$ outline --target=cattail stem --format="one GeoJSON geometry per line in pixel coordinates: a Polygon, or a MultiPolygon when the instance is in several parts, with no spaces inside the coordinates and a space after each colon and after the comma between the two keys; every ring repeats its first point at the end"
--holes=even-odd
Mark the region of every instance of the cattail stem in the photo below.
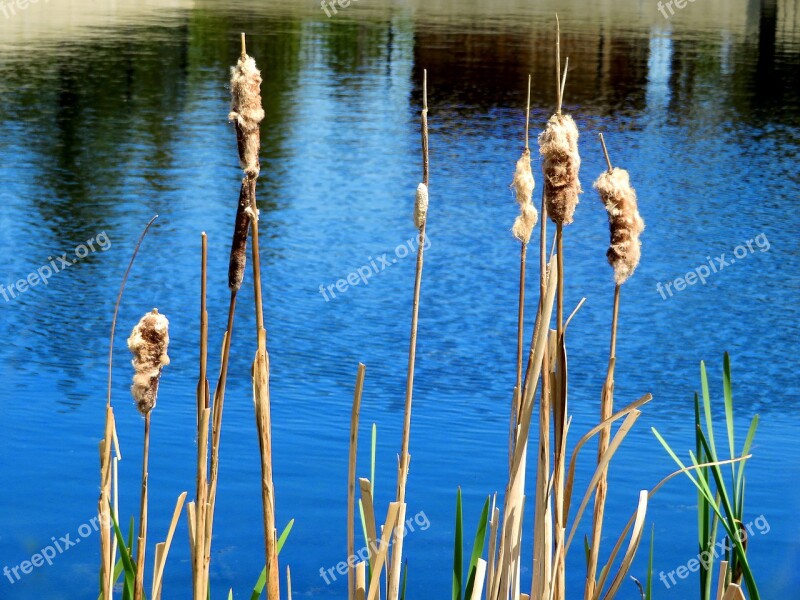
{"type": "Polygon", "coordinates": [[[208,316],[206,303],[207,293],[207,236],[204,231],[201,235],[201,275],[200,314],[200,348],[199,373],[196,397],[197,401],[197,458],[196,481],[196,500],[188,510],[193,523],[194,534],[192,552],[193,591],[195,600],[206,600],[208,593],[208,564],[205,559],[206,521],[208,513],[209,490],[208,481],[208,453],[210,413],[210,395],[207,374],[208,334],[208,316]]]}
{"type": "Polygon", "coordinates": [[[265,546],[265,562],[267,569],[267,600],[278,600],[280,592],[276,542],[274,488],[272,466],[270,397],[269,386],[269,358],[266,345],[266,331],[264,323],[260,254],[258,212],[256,196],[256,181],[260,171],[259,153],[260,149],[260,122],[265,118],[260,94],[261,76],[253,61],[246,53],[246,37],[242,33],[242,52],[239,63],[234,70],[232,85],[233,98],[230,117],[235,123],[241,165],[245,171],[246,177],[242,183],[243,204],[247,207],[252,241],[251,245],[257,341],[257,350],[252,369],[255,405],[256,426],[259,442],[262,477],[262,499],[265,546]]]}
{"type": "MultiPolygon", "coordinates": [[[[419,230],[414,289],[412,303],[412,312],[406,386],[404,413],[404,422],[399,462],[396,501],[401,510],[405,502],[406,485],[410,460],[409,449],[412,405],[418,326],[419,305],[424,258],[424,242],[426,238],[427,218],[421,224],[419,230]]],[[[391,562],[387,569],[387,600],[396,600],[399,594],[400,576],[402,564],[403,530],[401,526],[395,531],[391,562]]],[[[421,113],[421,130],[422,164],[423,168],[422,183],[429,188],[429,157],[427,85],[427,70],[423,70],[423,107],[421,113]]]]}
{"type": "Polygon", "coordinates": [[[557,27],[556,32],[556,107],[556,114],[561,115],[562,98],[561,93],[561,72],[560,49],[560,21],[557,13],[555,14],[557,27]]]}
{"type": "MultiPolygon", "coordinates": [[[[356,380],[351,418],[349,464],[348,473],[347,544],[347,557],[353,557],[355,550],[355,502],[356,468],[359,418],[366,366],[359,363],[356,380]]],[[[355,596],[356,582],[356,569],[348,560],[348,600],[353,600],[355,596]]]]}
{"type": "Polygon", "coordinates": [[[613,167],[611,161],[605,141],[603,133],[599,133],[599,136],[601,143],[602,148],[607,165],[607,169],[610,174],[613,171],[613,167]]]}
{"type": "MultiPolygon", "coordinates": [[[[557,315],[556,319],[557,337],[557,363],[558,397],[553,405],[554,417],[554,489],[555,511],[555,548],[563,548],[566,517],[563,510],[564,504],[564,474],[565,450],[564,445],[567,414],[567,376],[565,359],[563,310],[564,300],[564,287],[563,224],[559,221],[556,226],[557,286],[557,315]]],[[[564,600],[565,596],[564,565],[564,554],[560,552],[557,556],[555,578],[556,600],[564,600]]]]}
{"type": "MultiPolygon", "coordinates": [[[[586,592],[591,597],[595,591],[600,545],[608,487],[607,475],[608,471],[607,466],[602,472],[596,488],[590,556],[587,565],[586,592]]],[[[614,372],[616,359],[616,345],[621,285],[615,284],[612,317],[610,350],[606,377],[601,397],[600,422],[607,420],[613,413],[614,372]]],[[[600,430],[598,445],[598,462],[608,449],[610,440],[610,426],[600,430]]]]}
{"type": "Polygon", "coordinates": [[[134,593],[134,600],[143,600],[143,592],[146,546],[147,536],[148,506],[148,466],[150,439],[150,421],[151,411],[147,411],[144,416],[144,433],[141,490],[140,506],[139,527],[137,546],[137,550],[136,571],[134,593]]]}

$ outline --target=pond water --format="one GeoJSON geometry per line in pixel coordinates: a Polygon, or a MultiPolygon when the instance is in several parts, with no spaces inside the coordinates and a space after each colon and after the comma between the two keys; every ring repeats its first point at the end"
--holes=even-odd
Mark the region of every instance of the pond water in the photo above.
{"type": "MultiPolygon", "coordinates": [[[[692,404],[701,359],[708,361],[720,436],[722,353],[732,354],[739,445],[754,413],[762,417],[748,472],[747,514],[762,525],[751,538],[749,552],[764,598],[800,598],[800,455],[797,368],[800,273],[800,175],[800,22],[794,0],[698,0],[663,16],[655,1],[449,3],[358,0],[328,17],[317,3],[96,3],[54,1],[0,4],[0,283],[10,295],[0,301],[0,417],[4,425],[0,456],[0,566],[14,567],[63,535],[80,542],[20,579],[0,576],[0,598],[96,598],[99,540],[84,527],[95,513],[110,321],[119,284],[143,224],[158,215],[131,275],[120,312],[112,388],[122,448],[120,513],[124,521],[137,512],[141,419],[130,400],[127,334],[142,313],[156,306],[171,319],[170,354],[152,424],[150,540],[163,539],[177,494],[194,488],[200,232],[209,235],[210,364],[217,364],[227,304],[227,256],[240,176],[228,115],[228,69],[238,55],[239,31],[248,32],[248,49],[263,71],[262,175],[259,184],[266,314],[272,369],[273,449],[279,525],[297,519],[281,560],[291,566],[296,597],[344,597],[346,577],[327,584],[319,573],[345,559],[347,459],[350,407],[357,362],[366,363],[358,474],[369,473],[369,425],[378,423],[377,511],[383,513],[393,491],[401,434],[414,259],[398,248],[413,236],[412,201],[421,174],[418,123],[423,68],[429,76],[431,194],[412,426],[408,513],[419,518],[406,540],[409,598],[444,598],[450,594],[455,494],[461,485],[470,536],[486,494],[502,492],[506,478],[508,410],[514,381],[518,246],[508,231],[518,210],[507,186],[522,145],[527,74],[533,75],[531,127],[534,136],[554,109],[554,12],[562,19],[562,54],[571,58],[564,105],[580,126],[584,196],[565,238],[567,309],[588,298],[570,326],[572,442],[595,423],[607,356],[613,282],[604,254],[608,242],[605,212],[590,185],[605,166],[596,135],[604,131],[614,163],[629,169],[646,223],[641,267],[622,290],[616,393],[619,406],[650,392],[655,396],[613,462],[605,552],[635,507],[637,491],[654,485],[675,467],[649,430],[656,426],[684,455],[693,447],[692,404]],[[372,279],[326,300],[320,290],[386,253],[391,263],[372,279]],[[24,293],[13,285],[64,254],[82,257],[24,293]],[[675,280],[724,255],[728,266],[679,291],[675,280]]],[[[255,344],[252,289],[246,284],[239,301],[222,438],[221,476],[212,566],[213,596],[246,598],[262,566],[258,450],[248,375],[255,344]]],[[[655,528],[655,572],[670,573],[697,555],[695,493],[688,480],[679,477],[653,497],[648,518],[655,528]]],[[[170,556],[163,589],[170,599],[190,598],[187,529],[182,519],[170,556]]],[[[697,574],[668,587],[657,580],[655,598],[697,598],[697,574]]],[[[569,556],[570,597],[580,597],[584,559],[578,549],[569,556]]],[[[647,551],[641,551],[631,574],[644,579],[647,551]]],[[[577,473],[582,486],[589,482],[591,451],[577,473]]],[[[618,598],[640,597],[630,581],[618,598]]],[[[529,290],[528,314],[533,316],[537,294],[529,290]]]]}

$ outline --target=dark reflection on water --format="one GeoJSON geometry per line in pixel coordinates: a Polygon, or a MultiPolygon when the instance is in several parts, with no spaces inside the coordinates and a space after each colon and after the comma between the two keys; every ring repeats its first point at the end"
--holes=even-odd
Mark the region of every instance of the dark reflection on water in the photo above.
{"type": "MultiPolygon", "coordinates": [[[[264,75],[265,121],[259,194],[273,383],[278,520],[298,519],[284,557],[292,565],[295,593],[341,598],[343,579],[327,587],[318,572],[343,560],[349,405],[357,360],[369,365],[362,428],[379,422],[378,511],[390,496],[401,421],[413,258],[401,259],[371,280],[326,303],[318,290],[412,238],[410,200],[419,178],[418,116],[423,68],[428,70],[431,131],[431,214],[421,317],[408,514],[426,513],[431,527],[408,536],[410,597],[441,597],[448,594],[454,490],[462,484],[470,524],[487,493],[503,489],[508,398],[513,381],[517,248],[507,231],[516,213],[507,185],[522,142],[524,81],[533,74],[532,136],[554,108],[553,11],[508,3],[496,6],[391,5],[361,1],[330,20],[314,6],[273,5],[257,10],[224,5],[135,11],[64,31],[37,23],[34,9],[0,25],[0,248],[5,288],[102,231],[113,241],[108,251],[93,253],[39,286],[0,304],[0,404],[7,434],[0,456],[6,483],[0,490],[4,518],[0,557],[11,567],[90,518],[96,501],[96,440],[100,436],[109,322],[119,282],[142,226],[157,212],[160,217],[143,247],[123,302],[115,350],[114,393],[123,447],[123,518],[135,511],[139,421],[127,398],[126,334],[141,314],[156,305],[171,318],[171,356],[153,426],[151,531],[160,540],[176,494],[193,486],[199,232],[207,230],[211,244],[209,293],[212,350],[220,346],[226,301],[226,256],[238,182],[234,137],[226,122],[228,68],[238,54],[241,30],[264,75]]],[[[751,547],[765,597],[788,598],[798,583],[798,469],[796,360],[800,279],[797,217],[800,36],[793,1],[749,1],[717,18],[713,1],[693,4],[667,24],[652,7],[622,0],[562,9],[562,54],[571,58],[565,105],[581,126],[584,196],[567,238],[567,304],[589,299],[570,327],[574,436],[593,424],[606,361],[610,291],[605,214],[589,189],[603,166],[595,134],[605,130],[615,162],[630,169],[647,223],[642,266],[623,291],[616,395],[620,404],[651,390],[656,398],[616,461],[609,531],[626,521],[638,489],[652,485],[673,467],[646,430],[652,425],[688,448],[698,360],[707,359],[717,394],[722,351],[731,351],[742,427],[758,411],[763,423],[749,476],[751,515],[763,514],[773,527],[751,547]],[[655,288],[761,234],[771,243],[700,285],[663,300],[655,288]]],[[[260,570],[258,467],[247,378],[254,340],[251,290],[244,286],[235,330],[214,563],[215,597],[233,586],[242,593],[260,570]]],[[[87,542],[16,583],[0,579],[1,598],[76,598],[95,594],[96,541],[87,542]]],[[[695,555],[691,489],[677,481],[655,499],[650,512],[656,527],[656,571],[671,571],[695,555]]],[[[170,598],[189,598],[185,524],[180,525],[164,584],[170,598]]],[[[697,588],[687,581],[656,596],[683,599],[697,588]]],[[[581,588],[581,560],[573,554],[570,586],[581,588]]],[[[636,598],[632,585],[620,597],[636,598]]]]}

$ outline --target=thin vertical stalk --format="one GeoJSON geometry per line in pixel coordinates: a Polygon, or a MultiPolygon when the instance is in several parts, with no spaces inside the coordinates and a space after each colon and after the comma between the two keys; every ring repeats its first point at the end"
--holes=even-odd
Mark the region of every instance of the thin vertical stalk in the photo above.
{"type": "Polygon", "coordinates": [[[194,511],[194,542],[192,550],[193,568],[193,591],[195,600],[206,600],[208,593],[208,564],[205,559],[206,537],[205,538],[209,496],[208,477],[208,453],[210,410],[210,394],[207,373],[208,339],[207,286],[207,259],[208,245],[207,236],[204,231],[201,235],[201,282],[200,305],[200,344],[199,373],[197,391],[197,448],[196,499],[194,511]]]}
{"type": "Polygon", "coordinates": [[[132,255],[121,282],[117,296],[111,325],[108,360],[107,397],[105,416],[104,437],[100,445],[101,462],[100,477],[101,481],[98,513],[101,530],[100,540],[101,552],[101,595],[103,600],[110,600],[113,594],[114,568],[114,561],[116,553],[116,539],[111,533],[112,524],[111,513],[112,498],[116,508],[116,494],[112,494],[112,489],[116,488],[116,462],[120,456],[117,447],[117,458],[112,459],[111,455],[116,439],[116,425],[111,401],[114,343],[117,320],[125,287],[140,247],[150,228],[159,215],[154,215],[145,226],[136,244],[132,255]]]}
{"type": "Polygon", "coordinates": [[[350,558],[355,555],[355,495],[358,431],[360,410],[365,374],[365,365],[359,363],[357,373],[351,417],[350,444],[348,476],[347,550],[348,576],[348,600],[353,600],[355,596],[355,582],[356,576],[355,569],[350,558]]]}
{"type": "MultiPolygon", "coordinates": [[[[597,484],[593,517],[593,527],[591,541],[590,556],[588,561],[585,594],[586,598],[592,598],[595,593],[597,571],[605,508],[608,490],[608,469],[606,465],[601,474],[597,484]]],[[[617,283],[614,291],[609,358],[606,377],[601,396],[600,422],[607,420],[613,412],[614,373],[616,358],[616,345],[621,285],[617,283]]],[[[598,464],[609,446],[611,429],[609,425],[600,431],[598,445],[598,464]]],[[[599,135],[609,174],[614,171],[602,132],[599,135]]]]}
{"type": "Polygon", "coordinates": [[[144,596],[143,593],[146,546],[147,539],[148,503],[148,466],[150,439],[150,412],[148,411],[144,416],[144,432],[143,451],[142,474],[140,507],[139,530],[137,544],[137,551],[136,572],[134,592],[134,600],[142,600],[144,596]]]}
{"type": "MultiPolygon", "coordinates": [[[[399,462],[396,501],[400,508],[405,502],[406,486],[410,459],[409,448],[412,404],[418,328],[419,305],[424,259],[424,242],[426,238],[426,229],[427,219],[424,219],[419,230],[419,234],[413,298],[405,400],[403,433],[399,462]]],[[[396,600],[399,594],[400,576],[402,561],[403,531],[401,526],[395,532],[391,566],[387,568],[388,590],[388,600],[396,600]]],[[[423,173],[421,182],[429,188],[429,147],[427,85],[427,70],[423,70],[423,108],[421,112],[421,137],[423,173]]]]}

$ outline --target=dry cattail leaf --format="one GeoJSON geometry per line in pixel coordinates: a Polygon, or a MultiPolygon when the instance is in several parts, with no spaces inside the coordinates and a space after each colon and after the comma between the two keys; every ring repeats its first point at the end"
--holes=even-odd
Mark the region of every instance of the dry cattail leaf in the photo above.
{"type": "Polygon", "coordinates": [[[610,244],[607,254],[609,262],[614,269],[616,283],[621,285],[633,274],[640,261],[641,253],[641,243],[639,236],[646,226],[638,211],[636,191],[630,186],[628,171],[616,167],[612,171],[604,171],[594,184],[594,188],[598,191],[608,213],[610,233],[610,244]]]}
{"type": "Polygon", "coordinates": [[[543,158],[543,168],[546,204],[548,216],[556,223],[561,225],[573,223],[574,213],[579,201],[578,197],[582,190],[579,179],[580,157],[578,151],[578,129],[570,115],[556,114],[550,118],[545,129],[539,136],[540,153],[543,158]]]}
{"type": "Polygon", "coordinates": [[[420,229],[425,225],[428,207],[428,188],[424,183],[420,183],[417,188],[415,202],[414,220],[417,228],[420,229]]]}
{"type": "Polygon", "coordinates": [[[231,109],[228,120],[234,122],[236,128],[238,148],[241,166],[249,179],[258,177],[260,170],[259,154],[260,144],[260,124],[265,115],[262,105],[260,91],[262,80],[261,75],[253,58],[243,54],[238,61],[236,66],[231,68],[231,109]]]}
{"type": "Polygon", "coordinates": [[[512,229],[513,236],[525,244],[529,243],[532,232],[538,220],[538,213],[532,202],[532,196],[535,184],[531,168],[530,150],[526,148],[517,162],[514,176],[511,186],[514,190],[517,202],[520,207],[520,214],[516,219],[512,229]]]}
{"type": "Polygon", "coordinates": [[[155,407],[162,368],[170,362],[167,353],[169,341],[168,329],[169,323],[166,317],[160,313],[155,309],[141,318],[128,339],[128,347],[134,356],[132,362],[135,371],[131,391],[137,405],[138,410],[143,414],[147,414],[155,407]]]}

